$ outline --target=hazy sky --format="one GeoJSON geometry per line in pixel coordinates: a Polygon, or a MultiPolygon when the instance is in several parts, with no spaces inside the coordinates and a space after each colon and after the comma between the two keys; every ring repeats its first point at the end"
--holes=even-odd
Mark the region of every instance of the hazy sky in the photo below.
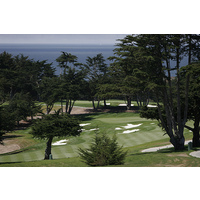
{"type": "Polygon", "coordinates": [[[27,43],[32,43],[51,44],[55,43],[60,44],[115,44],[117,39],[121,39],[125,37],[127,35],[125,34],[0,34],[0,43],[27,43]]]}

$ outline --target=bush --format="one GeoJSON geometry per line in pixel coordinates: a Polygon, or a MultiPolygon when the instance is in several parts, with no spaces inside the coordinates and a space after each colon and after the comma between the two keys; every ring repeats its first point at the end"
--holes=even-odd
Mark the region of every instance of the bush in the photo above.
{"type": "Polygon", "coordinates": [[[121,147],[118,145],[116,136],[114,135],[112,139],[109,138],[105,133],[101,134],[100,133],[96,133],[95,138],[94,138],[92,143],[88,149],[84,150],[80,148],[79,149],[79,154],[81,157],[84,163],[85,163],[91,166],[96,166],[115,165],[119,165],[124,164],[125,157],[127,153],[127,150],[125,153],[122,149],[122,145],[121,147]]]}

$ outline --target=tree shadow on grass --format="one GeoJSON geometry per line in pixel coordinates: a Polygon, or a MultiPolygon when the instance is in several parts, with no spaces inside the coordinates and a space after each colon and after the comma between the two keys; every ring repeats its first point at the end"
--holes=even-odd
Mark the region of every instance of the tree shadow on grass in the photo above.
{"type": "Polygon", "coordinates": [[[17,138],[18,137],[23,137],[19,135],[3,135],[2,138],[2,140],[7,139],[17,138]]]}
{"type": "Polygon", "coordinates": [[[136,106],[132,106],[130,110],[129,109],[128,111],[126,106],[113,106],[108,108],[107,107],[108,111],[106,112],[111,113],[117,113],[130,112],[134,112],[134,113],[139,111],[139,108],[136,106]]]}
{"type": "Polygon", "coordinates": [[[17,161],[19,162],[0,162],[0,166],[1,168],[1,164],[14,164],[23,163],[21,162],[17,161]]]}
{"type": "Polygon", "coordinates": [[[171,153],[184,152],[188,152],[188,147],[186,144],[183,150],[175,150],[174,147],[167,148],[165,149],[161,149],[156,152],[161,153],[171,153]]]}
{"type": "Polygon", "coordinates": [[[81,121],[89,121],[93,119],[94,119],[94,117],[99,115],[103,113],[88,113],[90,114],[86,114],[76,115],[76,117],[81,121]]]}

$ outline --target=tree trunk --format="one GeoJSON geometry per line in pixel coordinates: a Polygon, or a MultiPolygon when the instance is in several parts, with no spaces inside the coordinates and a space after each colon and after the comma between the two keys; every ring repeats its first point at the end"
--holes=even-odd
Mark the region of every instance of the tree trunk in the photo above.
{"type": "Polygon", "coordinates": [[[45,152],[45,156],[44,159],[49,159],[49,157],[51,153],[51,145],[53,138],[53,136],[50,136],[46,144],[47,144],[45,152]]]}
{"type": "Polygon", "coordinates": [[[61,111],[63,114],[63,101],[61,97],[61,111]]]}
{"type": "Polygon", "coordinates": [[[199,127],[200,117],[198,114],[195,118],[194,124],[193,135],[193,147],[200,147],[200,141],[199,136],[200,138],[199,131],[199,127]]]}
{"type": "Polygon", "coordinates": [[[92,99],[93,109],[96,110],[95,105],[94,99],[93,101],[92,99]]]}
{"type": "Polygon", "coordinates": [[[53,107],[53,105],[48,105],[47,103],[46,107],[47,105],[47,109],[45,110],[47,110],[47,114],[51,114],[50,113],[53,107]]]}
{"type": "Polygon", "coordinates": [[[181,138],[175,137],[170,138],[170,142],[171,142],[175,149],[176,150],[184,150],[185,139],[183,135],[181,138]]]}
{"type": "Polygon", "coordinates": [[[66,106],[65,113],[69,112],[68,111],[68,108],[69,100],[66,100],[66,106]]]}
{"type": "Polygon", "coordinates": [[[75,101],[76,100],[72,101],[74,100],[70,100],[70,102],[68,114],[71,114],[71,112],[73,108],[75,101]]]}
{"type": "Polygon", "coordinates": [[[106,99],[104,97],[104,108],[108,107],[107,106],[106,103],[106,99]]]}
{"type": "Polygon", "coordinates": [[[97,110],[98,108],[99,110],[100,99],[98,98],[97,110]]]}
{"type": "Polygon", "coordinates": [[[188,59],[188,66],[191,62],[191,58],[192,50],[191,44],[192,42],[192,37],[189,33],[189,46],[188,59]]]}
{"type": "Polygon", "coordinates": [[[200,130],[195,130],[194,128],[193,133],[193,137],[192,141],[193,143],[193,147],[200,147],[200,143],[199,136],[200,138],[199,131],[200,130]]]}
{"type": "Polygon", "coordinates": [[[131,110],[131,99],[128,95],[127,100],[127,110],[131,110]]]}

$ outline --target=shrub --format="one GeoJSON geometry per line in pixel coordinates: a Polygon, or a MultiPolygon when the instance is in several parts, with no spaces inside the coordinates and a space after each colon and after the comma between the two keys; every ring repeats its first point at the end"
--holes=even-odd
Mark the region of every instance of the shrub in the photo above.
{"type": "Polygon", "coordinates": [[[119,165],[124,164],[125,157],[127,153],[127,151],[123,151],[122,149],[122,145],[121,147],[118,145],[116,135],[113,136],[113,138],[109,138],[105,133],[101,134],[100,133],[96,133],[92,143],[89,148],[84,150],[80,148],[79,149],[79,154],[84,163],[85,163],[91,166],[96,166],[115,165],[119,165]]]}

